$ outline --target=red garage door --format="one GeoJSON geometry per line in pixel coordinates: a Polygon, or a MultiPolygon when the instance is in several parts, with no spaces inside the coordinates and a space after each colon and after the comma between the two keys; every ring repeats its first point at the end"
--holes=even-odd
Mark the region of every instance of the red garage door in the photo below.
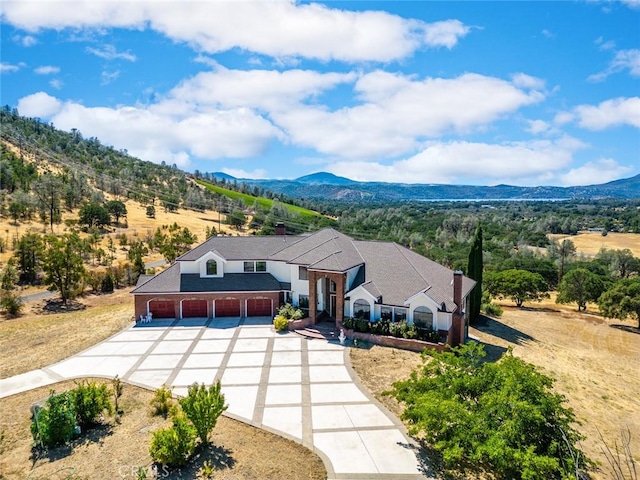
{"type": "Polygon", "coordinates": [[[247,316],[270,316],[273,314],[272,309],[272,303],[271,299],[247,299],[247,316]]]}
{"type": "Polygon", "coordinates": [[[240,317],[240,301],[237,299],[226,299],[224,300],[215,300],[215,317],[240,317]]]}
{"type": "Polygon", "coordinates": [[[152,314],[153,318],[171,318],[175,317],[175,307],[173,301],[165,301],[156,300],[149,302],[149,310],[152,314]]]}
{"type": "Polygon", "coordinates": [[[208,315],[207,308],[207,304],[206,300],[184,300],[182,303],[182,318],[205,317],[205,319],[208,315]]]}

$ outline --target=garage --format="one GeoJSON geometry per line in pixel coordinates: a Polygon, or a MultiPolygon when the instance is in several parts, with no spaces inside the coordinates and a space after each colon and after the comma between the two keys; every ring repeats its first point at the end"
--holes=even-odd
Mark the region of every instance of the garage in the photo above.
{"type": "Polygon", "coordinates": [[[187,318],[202,317],[206,318],[208,316],[207,307],[207,300],[184,300],[182,303],[182,318],[187,318]]]}
{"type": "Polygon", "coordinates": [[[251,317],[256,316],[273,316],[272,307],[272,299],[266,299],[256,298],[254,299],[247,299],[247,316],[251,317]]]}
{"type": "Polygon", "coordinates": [[[149,302],[148,307],[149,310],[152,314],[153,318],[175,318],[175,307],[173,301],[163,300],[154,300],[149,302]]]}
{"type": "Polygon", "coordinates": [[[215,300],[215,317],[240,317],[240,300],[236,299],[225,299],[223,300],[215,300]]]}

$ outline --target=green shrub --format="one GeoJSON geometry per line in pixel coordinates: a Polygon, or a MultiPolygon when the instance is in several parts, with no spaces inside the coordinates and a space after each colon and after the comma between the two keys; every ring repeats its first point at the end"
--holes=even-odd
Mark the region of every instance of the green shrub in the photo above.
{"type": "Polygon", "coordinates": [[[416,339],[418,336],[418,331],[415,325],[410,325],[406,323],[402,326],[402,330],[401,328],[403,338],[408,339],[416,339]]]}
{"type": "Polygon", "coordinates": [[[298,320],[304,318],[304,312],[300,309],[295,307],[288,303],[281,306],[278,310],[278,316],[281,316],[288,320],[298,320]]]}
{"type": "Polygon", "coordinates": [[[371,325],[369,321],[365,319],[360,319],[356,318],[355,321],[354,329],[356,332],[365,333],[369,333],[371,328],[371,325]]]}
{"type": "Polygon", "coordinates": [[[102,293],[112,293],[114,290],[114,283],[112,275],[109,273],[107,273],[102,280],[101,285],[101,289],[102,293]]]}
{"type": "Polygon", "coordinates": [[[430,342],[434,343],[438,343],[440,340],[440,334],[438,331],[432,330],[427,330],[422,329],[418,330],[418,338],[421,340],[430,342]]]}
{"type": "Polygon", "coordinates": [[[486,304],[483,304],[482,308],[485,313],[490,316],[499,317],[503,314],[503,309],[498,305],[494,303],[490,303],[486,304]]]}
{"type": "Polygon", "coordinates": [[[221,384],[219,380],[216,384],[207,387],[203,384],[199,384],[195,383],[189,387],[187,396],[179,400],[179,403],[187,417],[194,426],[198,436],[203,444],[208,443],[208,436],[215,426],[220,415],[228,408],[225,404],[225,397],[221,390],[221,384]]]}
{"type": "Polygon", "coordinates": [[[33,437],[36,442],[48,447],[54,446],[69,441],[75,433],[76,417],[72,395],[68,392],[57,394],[52,390],[44,408],[36,408],[31,425],[31,432],[33,437]]]}
{"type": "Polygon", "coordinates": [[[19,295],[18,295],[12,291],[3,291],[0,297],[0,307],[2,311],[11,316],[17,316],[21,311],[23,307],[23,302],[19,295]]]}
{"type": "Polygon", "coordinates": [[[343,323],[343,327],[350,330],[354,330],[355,326],[355,319],[351,317],[345,317],[342,322],[343,323]]]}
{"type": "Polygon", "coordinates": [[[180,467],[185,465],[193,453],[196,445],[196,430],[191,424],[183,412],[176,412],[173,418],[173,423],[172,427],[158,430],[154,432],[150,447],[150,455],[154,462],[173,467],[180,467]]]}
{"type": "Polygon", "coordinates": [[[110,391],[105,383],[98,384],[93,381],[84,381],[81,383],[76,383],[76,388],[69,392],[73,399],[74,407],[78,424],[83,427],[88,427],[97,423],[101,414],[106,411],[110,414],[113,410],[113,406],[110,400],[110,391]]]}
{"type": "Polygon", "coordinates": [[[389,324],[389,335],[398,338],[402,338],[402,327],[403,323],[406,323],[406,321],[400,321],[402,322],[397,322],[389,324]]]}
{"type": "Polygon", "coordinates": [[[155,394],[150,404],[152,406],[154,415],[161,415],[166,419],[171,410],[174,405],[172,398],[172,394],[171,389],[166,387],[166,385],[163,385],[155,391],[155,394]]]}
{"type": "Polygon", "coordinates": [[[283,331],[288,329],[288,327],[289,321],[284,316],[279,314],[274,319],[274,328],[278,331],[283,331]]]}
{"type": "Polygon", "coordinates": [[[379,335],[389,335],[390,327],[390,320],[386,319],[380,319],[375,322],[371,322],[370,325],[371,333],[379,335]]]}

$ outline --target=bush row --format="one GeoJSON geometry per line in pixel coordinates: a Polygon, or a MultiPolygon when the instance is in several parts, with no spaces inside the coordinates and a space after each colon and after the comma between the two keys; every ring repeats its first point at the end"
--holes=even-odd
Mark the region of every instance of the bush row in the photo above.
{"type": "Polygon", "coordinates": [[[410,324],[405,320],[398,322],[392,322],[388,319],[380,319],[374,322],[364,319],[348,317],[343,320],[343,326],[348,329],[361,333],[369,333],[377,335],[393,336],[397,338],[416,339],[436,343],[441,341],[440,333],[437,331],[419,328],[412,324],[410,324]]]}

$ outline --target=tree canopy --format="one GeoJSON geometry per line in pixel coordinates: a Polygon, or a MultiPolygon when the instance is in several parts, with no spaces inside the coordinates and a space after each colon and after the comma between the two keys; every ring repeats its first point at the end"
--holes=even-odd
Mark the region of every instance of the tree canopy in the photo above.
{"type": "Polygon", "coordinates": [[[471,342],[451,350],[440,353],[433,351],[423,354],[424,365],[407,380],[395,383],[390,393],[406,406],[402,418],[409,422],[410,434],[420,433],[442,457],[447,467],[458,470],[476,470],[489,472],[498,478],[521,479],[573,479],[577,470],[591,464],[577,446],[581,436],[574,427],[575,417],[572,409],[566,406],[566,399],[553,391],[553,380],[541,373],[533,366],[514,356],[510,350],[496,363],[483,363],[485,352],[481,345],[471,342]]]}
{"type": "Polygon", "coordinates": [[[604,290],[604,282],[599,276],[584,268],[577,268],[567,272],[561,281],[558,287],[558,295],[556,299],[556,303],[567,303],[576,302],[578,306],[578,311],[585,310],[587,302],[596,302],[604,290]]]}
{"type": "Polygon", "coordinates": [[[529,301],[539,301],[549,296],[548,291],[548,286],[544,279],[540,274],[522,270],[513,269],[496,272],[490,272],[485,275],[485,283],[486,289],[492,297],[502,298],[508,298],[515,302],[517,307],[522,307],[523,303],[529,301]]]}
{"type": "Polygon", "coordinates": [[[640,278],[636,277],[631,279],[624,279],[617,282],[608,290],[601,295],[598,301],[600,311],[607,317],[611,318],[624,319],[629,316],[638,321],[638,328],[640,328],[640,278]]]}

